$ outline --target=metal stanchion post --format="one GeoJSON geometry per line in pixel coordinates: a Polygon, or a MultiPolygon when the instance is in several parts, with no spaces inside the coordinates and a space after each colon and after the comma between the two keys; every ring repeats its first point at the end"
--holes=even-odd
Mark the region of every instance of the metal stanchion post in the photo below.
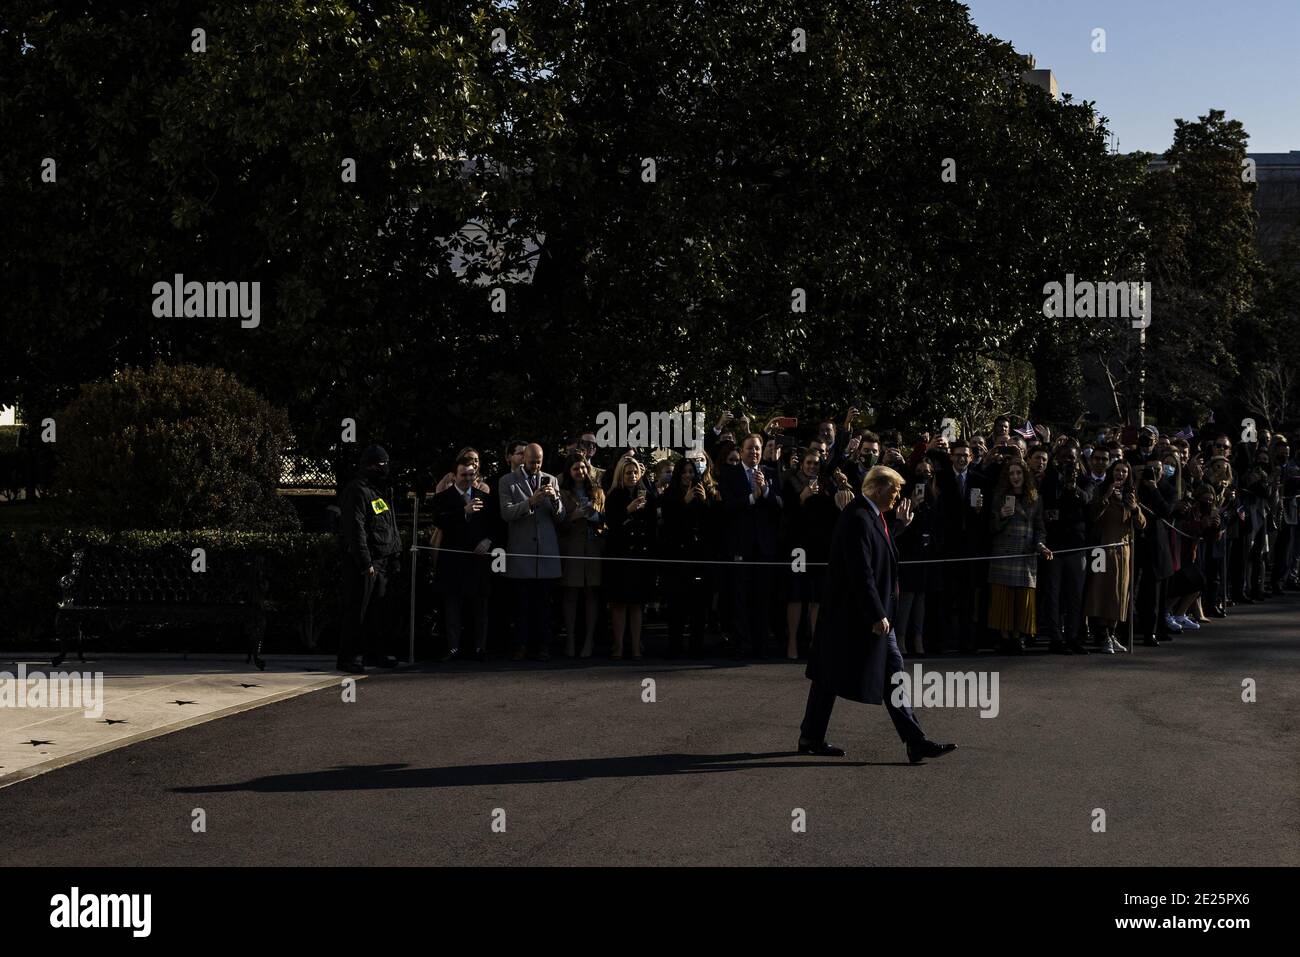
{"type": "Polygon", "coordinates": [[[415,620],[417,576],[418,544],[418,522],[420,497],[417,491],[414,502],[412,531],[411,536],[411,572],[409,610],[409,628],[408,663],[413,664],[415,659],[415,620]]]}
{"type": "Polygon", "coordinates": [[[1133,653],[1135,645],[1135,621],[1137,605],[1137,579],[1136,544],[1136,521],[1132,520],[1130,532],[1130,540],[1128,545],[1130,570],[1128,621],[1129,653],[1133,653]]]}

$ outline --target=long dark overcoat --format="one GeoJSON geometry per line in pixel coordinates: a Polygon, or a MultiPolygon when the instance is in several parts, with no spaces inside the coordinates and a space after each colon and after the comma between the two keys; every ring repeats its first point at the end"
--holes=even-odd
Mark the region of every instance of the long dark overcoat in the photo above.
{"type": "Polygon", "coordinates": [[[895,583],[898,579],[898,554],[880,519],[866,500],[859,496],[840,513],[832,539],[827,590],[822,602],[805,677],[833,689],[837,696],[862,703],[879,704],[883,701],[888,635],[876,635],[871,626],[885,617],[893,621],[895,605],[895,583]]]}

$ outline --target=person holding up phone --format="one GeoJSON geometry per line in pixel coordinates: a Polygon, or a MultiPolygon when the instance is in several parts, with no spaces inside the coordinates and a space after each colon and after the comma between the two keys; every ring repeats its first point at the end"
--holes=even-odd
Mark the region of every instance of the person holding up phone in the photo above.
{"type": "Polygon", "coordinates": [[[1118,626],[1128,620],[1130,600],[1130,564],[1133,560],[1134,531],[1146,528],[1146,519],[1139,507],[1136,490],[1132,481],[1133,467],[1126,461],[1119,459],[1110,464],[1103,482],[1095,491],[1087,511],[1093,530],[1093,541],[1104,543],[1119,543],[1121,547],[1106,549],[1104,570],[1090,574],[1085,593],[1084,614],[1099,624],[1100,652],[1107,654],[1129,651],[1119,638],[1118,626]]]}
{"type": "Polygon", "coordinates": [[[934,476],[939,493],[939,524],[940,540],[938,557],[947,560],[941,570],[941,607],[944,618],[943,638],[950,648],[955,644],[962,654],[974,654],[977,650],[976,616],[980,601],[980,592],[987,580],[987,565],[970,559],[987,554],[985,543],[988,537],[988,517],[983,500],[984,473],[972,466],[972,451],[966,440],[958,438],[950,443],[949,451],[934,450],[927,454],[939,465],[934,476]]]}
{"type": "Polygon", "coordinates": [[[486,653],[491,582],[490,555],[494,540],[502,538],[498,509],[490,491],[478,478],[479,456],[464,449],[456,459],[453,485],[434,496],[432,503],[436,526],[441,532],[441,546],[448,551],[439,554],[434,582],[436,591],[443,597],[445,652],[441,659],[445,663],[460,658],[463,627],[466,620],[472,621],[473,659],[482,661],[486,653]]]}
{"type": "Polygon", "coordinates": [[[719,510],[719,494],[708,470],[705,452],[692,450],[677,464],[670,487],[661,498],[662,525],[659,530],[659,554],[670,563],[659,567],[667,611],[670,658],[680,657],[684,649],[687,625],[690,630],[689,648],[692,658],[703,655],[708,612],[712,597],[715,567],[704,563],[716,558],[716,514],[719,510]]]}
{"type": "Polygon", "coordinates": [[[605,494],[595,477],[588,457],[579,450],[568,457],[560,486],[566,517],[560,524],[560,545],[562,560],[563,609],[566,632],[565,656],[574,657],[577,634],[577,613],[580,598],[583,603],[584,638],[579,657],[588,658],[592,653],[597,619],[599,591],[602,584],[602,558],[604,551],[605,513],[605,494]]]}
{"type": "MultiPolygon", "coordinates": [[[[900,562],[926,563],[938,554],[940,528],[938,502],[938,485],[935,478],[936,462],[943,463],[948,458],[946,453],[928,454],[913,469],[908,502],[913,519],[901,528],[896,540],[900,562]]],[[[908,564],[900,566],[900,591],[895,625],[900,653],[926,657],[923,635],[928,604],[938,605],[938,591],[942,577],[941,566],[934,564],[908,564]]]]}
{"type": "Polygon", "coordinates": [[[786,596],[787,660],[797,660],[799,656],[798,639],[806,606],[809,636],[815,631],[826,575],[825,563],[828,559],[831,539],[839,511],[832,497],[833,481],[829,483],[831,494],[823,488],[820,474],[822,459],[817,451],[809,448],[803,452],[796,468],[787,473],[782,482],[782,500],[789,504],[782,513],[782,553],[791,555],[802,548],[806,564],[800,572],[788,567],[782,570],[786,596]]]}
{"type": "Polygon", "coordinates": [[[644,605],[652,596],[654,581],[653,566],[638,560],[652,557],[656,527],[656,516],[643,481],[644,474],[640,463],[626,454],[613,468],[612,487],[606,499],[606,520],[608,535],[602,573],[606,597],[609,604],[613,634],[612,660],[623,660],[625,636],[630,638],[630,656],[634,661],[642,658],[641,636],[644,605]]]}
{"type": "Polygon", "coordinates": [[[514,597],[515,630],[512,660],[522,660],[529,651],[535,660],[549,660],[551,594],[555,583],[562,576],[557,527],[566,515],[554,476],[542,471],[544,451],[540,444],[532,443],[525,447],[521,466],[500,478],[498,496],[502,521],[507,525],[507,558],[505,575],[514,597]]]}
{"type": "Polygon", "coordinates": [[[988,619],[989,627],[999,632],[1003,649],[1013,654],[1026,651],[1025,638],[1037,635],[1036,595],[1038,555],[1051,562],[1053,555],[1047,546],[1042,504],[1032,474],[1021,461],[1014,459],[1006,464],[995,488],[993,500],[1002,504],[991,518],[992,537],[989,576],[990,589],[988,619]]]}

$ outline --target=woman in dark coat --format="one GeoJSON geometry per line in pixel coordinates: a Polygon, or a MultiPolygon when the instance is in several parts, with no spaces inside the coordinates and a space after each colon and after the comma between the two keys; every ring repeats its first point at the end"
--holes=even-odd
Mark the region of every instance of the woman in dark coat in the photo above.
{"type": "Polygon", "coordinates": [[[934,476],[934,462],[928,457],[917,464],[913,474],[914,481],[910,489],[913,521],[898,533],[897,544],[900,562],[917,562],[900,566],[900,594],[895,626],[901,652],[925,656],[923,637],[928,602],[935,601],[941,579],[940,564],[924,564],[940,553],[940,534],[942,526],[938,500],[938,485],[934,476]]]}
{"type": "Polygon", "coordinates": [[[839,510],[832,496],[833,484],[823,487],[819,476],[820,454],[811,448],[803,453],[797,469],[789,470],[782,479],[782,500],[789,504],[783,509],[782,534],[785,555],[792,555],[795,548],[803,549],[805,568],[797,572],[788,564],[783,571],[786,584],[787,618],[787,659],[798,659],[798,634],[805,604],[808,609],[809,633],[814,635],[826,580],[826,563],[839,510]]]}
{"type": "Polygon", "coordinates": [[[689,622],[691,656],[698,657],[703,651],[704,635],[712,592],[711,566],[707,562],[716,560],[716,539],[710,537],[715,524],[710,519],[711,513],[720,512],[720,498],[701,453],[699,458],[686,457],[677,463],[669,488],[661,497],[663,519],[659,537],[660,556],[671,563],[662,566],[661,577],[667,609],[669,636],[669,657],[677,657],[683,651],[685,628],[689,622]]]}
{"type": "Polygon", "coordinates": [[[650,565],[637,560],[651,557],[654,543],[656,513],[649,505],[646,489],[640,483],[642,472],[639,462],[625,455],[614,468],[610,491],[606,497],[605,515],[607,531],[605,558],[613,560],[603,562],[602,583],[610,607],[613,632],[612,659],[621,660],[625,632],[630,632],[632,659],[642,659],[641,632],[643,608],[653,592],[654,574],[650,565]]]}

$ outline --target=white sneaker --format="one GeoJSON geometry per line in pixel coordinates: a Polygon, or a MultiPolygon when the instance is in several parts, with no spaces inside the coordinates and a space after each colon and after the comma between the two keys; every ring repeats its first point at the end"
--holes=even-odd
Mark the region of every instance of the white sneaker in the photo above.
{"type": "Polygon", "coordinates": [[[1185,616],[1180,616],[1175,619],[1184,630],[1199,630],[1200,626],[1197,622],[1193,620],[1188,616],[1184,615],[1185,616]]]}
{"type": "Polygon", "coordinates": [[[1181,634],[1182,628],[1178,619],[1171,615],[1167,615],[1165,619],[1166,629],[1173,634],[1181,634]]]}

